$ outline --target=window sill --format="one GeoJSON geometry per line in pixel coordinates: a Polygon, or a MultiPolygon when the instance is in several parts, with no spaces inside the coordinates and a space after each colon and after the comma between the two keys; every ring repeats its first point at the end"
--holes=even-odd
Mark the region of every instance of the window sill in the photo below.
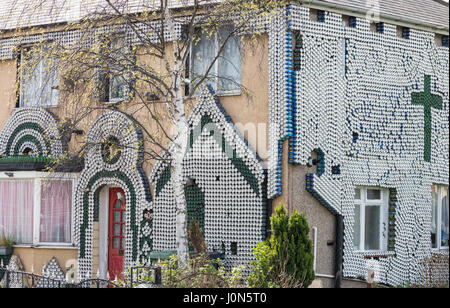
{"type": "Polygon", "coordinates": [[[239,96],[243,93],[239,90],[235,90],[237,91],[220,92],[217,92],[216,95],[220,97],[233,96],[239,96]]]}
{"type": "Polygon", "coordinates": [[[78,248],[70,244],[54,244],[56,245],[48,244],[40,244],[36,245],[28,244],[20,244],[16,245],[13,245],[13,248],[23,248],[42,249],[61,249],[74,250],[78,249],[78,248]]]}
{"type": "Polygon", "coordinates": [[[431,251],[432,254],[440,255],[449,256],[449,249],[448,247],[446,248],[442,248],[438,249],[436,248],[432,248],[431,251]]]}
{"type": "Polygon", "coordinates": [[[17,106],[16,105],[15,110],[18,110],[28,108],[34,108],[51,109],[57,108],[60,106],[58,105],[38,105],[36,106],[17,106]]]}
{"type": "MultiPolygon", "coordinates": [[[[214,92],[214,95],[220,97],[236,96],[240,96],[242,95],[242,91],[240,90],[236,90],[232,91],[228,91],[214,92]]],[[[191,97],[193,98],[197,98],[201,96],[201,91],[200,93],[198,90],[196,94],[191,97]]]]}
{"type": "Polygon", "coordinates": [[[103,104],[108,105],[113,105],[121,103],[125,103],[128,102],[124,99],[116,99],[118,100],[113,100],[106,102],[102,102],[103,104]]]}
{"type": "Polygon", "coordinates": [[[386,258],[396,256],[396,252],[394,251],[357,251],[357,253],[361,254],[364,258],[368,259],[373,258],[386,258]]]}

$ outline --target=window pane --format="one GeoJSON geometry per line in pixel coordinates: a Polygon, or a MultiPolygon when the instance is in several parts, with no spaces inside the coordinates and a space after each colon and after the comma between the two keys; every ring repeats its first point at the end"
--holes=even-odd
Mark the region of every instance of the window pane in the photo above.
{"type": "Polygon", "coordinates": [[[20,75],[20,107],[43,106],[55,106],[58,104],[59,92],[58,85],[59,87],[59,59],[45,55],[49,54],[47,46],[40,49],[31,49],[30,51],[24,50],[21,55],[21,61],[22,65],[20,75]]]}
{"type": "Polygon", "coordinates": [[[114,204],[114,209],[121,209],[122,206],[119,200],[116,200],[114,204]]]}
{"type": "MultiPolygon", "coordinates": [[[[231,36],[228,40],[219,58],[219,84],[218,91],[228,91],[233,90],[240,89],[241,79],[241,44],[240,37],[236,36],[231,36]]],[[[223,42],[229,37],[231,30],[226,28],[221,28],[219,31],[219,46],[222,46],[223,42]]]]}
{"type": "Polygon", "coordinates": [[[121,222],[120,211],[114,211],[114,222],[121,222]]]}
{"type": "Polygon", "coordinates": [[[40,77],[41,73],[41,61],[39,60],[37,52],[30,50],[23,50],[21,56],[20,86],[20,107],[28,107],[37,106],[40,104],[39,101],[40,77]]]}
{"type": "MultiPolygon", "coordinates": [[[[209,67],[214,60],[216,53],[216,36],[209,37],[206,33],[202,33],[200,37],[200,41],[195,44],[193,52],[193,70],[195,81],[197,82],[206,75],[206,73],[209,67]]],[[[210,71],[208,77],[209,77],[207,82],[216,90],[215,78],[217,75],[214,65],[210,71]]]]}
{"type": "Polygon", "coordinates": [[[124,98],[126,94],[127,90],[127,81],[125,77],[126,73],[124,73],[123,64],[122,62],[123,58],[128,56],[128,49],[126,39],[121,37],[114,39],[111,43],[111,57],[119,63],[111,64],[111,69],[110,94],[110,100],[119,100],[124,98]]]}
{"type": "Polygon", "coordinates": [[[119,249],[120,247],[120,238],[118,237],[114,237],[113,240],[113,249],[119,249]]]}
{"type": "Polygon", "coordinates": [[[34,199],[34,181],[19,181],[21,180],[12,181],[0,180],[0,234],[4,234],[13,237],[18,244],[29,244],[33,242],[33,221],[34,199]]]}
{"type": "Polygon", "coordinates": [[[125,96],[127,84],[126,86],[126,80],[121,76],[113,76],[112,79],[111,83],[110,96],[111,100],[114,100],[123,99],[125,96]]]}
{"type": "Polygon", "coordinates": [[[41,208],[40,231],[40,242],[63,243],[71,243],[71,222],[72,200],[72,181],[54,180],[44,180],[42,184],[41,197],[41,208]]]}
{"type": "Polygon", "coordinates": [[[449,241],[449,208],[448,191],[448,187],[442,187],[441,194],[441,204],[442,208],[441,215],[441,247],[448,247],[449,241]]]}
{"type": "Polygon", "coordinates": [[[360,248],[360,228],[361,224],[360,213],[360,205],[355,205],[355,213],[354,217],[355,221],[354,228],[354,247],[359,250],[360,248]]]}
{"type": "Polygon", "coordinates": [[[40,101],[42,106],[58,106],[59,90],[58,88],[59,84],[59,75],[58,71],[59,65],[59,59],[56,59],[47,57],[42,59],[41,62],[42,67],[41,70],[41,89],[39,95],[40,101]]]}
{"type": "Polygon", "coordinates": [[[370,200],[380,200],[381,198],[381,190],[375,189],[367,189],[367,199],[370,200]]]}
{"type": "Polygon", "coordinates": [[[438,248],[437,243],[436,239],[437,239],[438,219],[438,191],[438,187],[439,186],[436,185],[432,186],[432,211],[431,232],[431,247],[434,248],[438,248]]]}
{"type": "Polygon", "coordinates": [[[355,193],[354,197],[356,200],[360,200],[361,198],[361,190],[357,188],[355,189],[355,193]]]}
{"type": "Polygon", "coordinates": [[[113,235],[117,235],[117,236],[121,235],[120,228],[121,228],[120,224],[114,224],[113,229],[113,235]]]}
{"type": "Polygon", "coordinates": [[[365,250],[379,250],[380,248],[379,242],[380,242],[380,206],[366,206],[365,209],[365,250]]]}

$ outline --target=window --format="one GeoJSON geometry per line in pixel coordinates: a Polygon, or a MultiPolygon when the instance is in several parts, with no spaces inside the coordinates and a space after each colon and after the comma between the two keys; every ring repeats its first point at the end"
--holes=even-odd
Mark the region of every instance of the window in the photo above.
{"type": "Polygon", "coordinates": [[[435,34],[435,42],[438,47],[449,47],[449,36],[447,35],[435,34]]]}
{"type": "Polygon", "coordinates": [[[40,223],[40,237],[38,241],[48,243],[71,243],[71,213],[72,203],[72,181],[55,180],[45,181],[45,179],[41,186],[41,200],[40,223]]]}
{"type": "Polygon", "coordinates": [[[124,100],[128,90],[127,82],[122,65],[120,63],[123,57],[127,57],[128,51],[124,38],[117,38],[112,41],[111,46],[111,58],[115,59],[119,64],[113,63],[110,77],[109,88],[109,101],[112,102],[120,101],[124,100]]]}
{"type": "Polygon", "coordinates": [[[343,25],[347,27],[356,28],[357,26],[357,18],[353,16],[349,16],[343,15],[342,16],[343,25]]]}
{"type": "Polygon", "coordinates": [[[33,227],[34,193],[34,184],[32,180],[16,180],[12,181],[0,180],[0,234],[5,234],[9,236],[13,236],[17,243],[30,244],[33,242],[33,227]]]}
{"type": "Polygon", "coordinates": [[[388,215],[388,208],[389,190],[377,188],[361,188],[355,188],[355,213],[354,236],[354,246],[357,250],[364,251],[387,251],[388,215]]]}
{"type": "Polygon", "coordinates": [[[22,174],[18,172],[14,174],[15,179],[4,178],[0,178],[0,234],[4,233],[15,238],[16,244],[31,244],[36,245],[43,244],[52,245],[71,244],[73,227],[72,220],[72,204],[74,188],[74,182],[72,179],[60,178],[54,178],[50,179],[46,178],[36,177],[34,172],[26,172],[22,174]]]}
{"type": "Polygon", "coordinates": [[[435,249],[448,249],[449,245],[449,207],[448,190],[448,186],[432,185],[432,212],[431,235],[431,247],[435,249]]]}
{"type": "Polygon", "coordinates": [[[193,84],[197,83],[206,75],[206,83],[210,85],[217,93],[223,94],[234,93],[241,90],[241,41],[239,36],[231,35],[231,28],[227,27],[221,27],[218,32],[211,37],[206,33],[199,34],[200,39],[192,48],[192,68],[193,84]],[[227,38],[229,38],[218,58],[213,65],[208,74],[207,73],[209,68],[213,62],[227,38]]]}
{"type": "Polygon", "coordinates": [[[54,57],[48,56],[49,52],[49,46],[43,45],[37,48],[29,47],[21,48],[20,59],[20,67],[19,80],[20,86],[19,107],[35,107],[39,106],[46,107],[54,107],[58,105],[59,95],[59,59],[54,57]]]}
{"type": "Polygon", "coordinates": [[[325,22],[326,14],[326,12],[322,10],[310,9],[310,20],[317,22],[325,22]]]}
{"type": "Polygon", "coordinates": [[[372,32],[374,32],[382,34],[384,33],[384,23],[382,22],[378,22],[380,23],[371,23],[370,27],[372,32]]]}
{"type": "Polygon", "coordinates": [[[397,26],[397,36],[404,39],[410,39],[410,28],[406,27],[397,26]]]}
{"type": "Polygon", "coordinates": [[[130,45],[128,45],[126,37],[120,34],[112,38],[105,38],[100,52],[106,56],[102,57],[97,64],[96,72],[97,82],[95,92],[96,98],[105,103],[116,103],[130,100],[132,96],[132,75],[133,63],[135,60],[135,56],[131,51],[130,45]]]}

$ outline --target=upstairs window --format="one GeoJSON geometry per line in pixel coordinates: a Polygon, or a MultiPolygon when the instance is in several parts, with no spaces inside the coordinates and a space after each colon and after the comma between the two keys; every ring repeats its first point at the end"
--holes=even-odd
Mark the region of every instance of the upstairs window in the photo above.
{"type": "Polygon", "coordinates": [[[448,249],[449,245],[449,207],[448,190],[448,186],[434,185],[432,187],[432,212],[431,235],[431,247],[434,249],[448,249]]]}
{"type": "Polygon", "coordinates": [[[127,42],[125,35],[119,35],[114,37],[105,39],[101,44],[102,48],[99,52],[102,54],[96,69],[96,82],[95,95],[98,100],[105,103],[115,103],[129,101],[132,97],[133,71],[133,64],[135,61],[135,56],[131,50],[131,46],[127,42]]]}
{"type": "Polygon", "coordinates": [[[355,213],[354,236],[354,247],[359,251],[387,251],[388,215],[388,210],[389,190],[376,188],[359,187],[355,189],[355,213]]]}
{"type": "Polygon", "coordinates": [[[357,18],[353,16],[342,15],[342,18],[343,24],[345,27],[356,28],[357,26],[357,18]]]}
{"type": "Polygon", "coordinates": [[[371,23],[370,27],[372,32],[379,33],[379,34],[383,34],[384,32],[384,24],[383,22],[380,22],[376,23],[371,23]]]}
{"type": "Polygon", "coordinates": [[[212,35],[205,33],[200,33],[198,42],[193,45],[191,51],[192,56],[191,63],[193,63],[191,72],[192,80],[194,84],[198,83],[206,75],[206,83],[212,87],[217,93],[222,95],[240,93],[241,85],[242,64],[241,55],[241,40],[240,36],[232,35],[232,28],[228,27],[221,27],[217,33],[212,35]],[[218,54],[218,57],[208,73],[208,70],[218,54]],[[222,45],[226,42],[222,51],[220,51],[222,45]]]}
{"type": "Polygon", "coordinates": [[[123,63],[123,59],[128,56],[129,47],[128,49],[126,45],[124,38],[116,38],[111,43],[111,58],[113,62],[111,66],[109,88],[108,90],[109,94],[109,101],[112,102],[120,101],[124,100],[127,94],[128,90],[127,78],[126,77],[127,73],[123,63]]]}
{"type": "Polygon", "coordinates": [[[59,59],[49,55],[49,45],[43,45],[38,47],[27,47],[21,48],[19,63],[19,96],[18,107],[54,107],[58,105],[59,95],[59,59]]]}
{"type": "Polygon", "coordinates": [[[406,27],[397,26],[397,36],[404,39],[410,39],[410,28],[406,27]]]}
{"type": "Polygon", "coordinates": [[[435,42],[438,47],[449,47],[449,36],[447,35],[435,34],[435,42]]]}

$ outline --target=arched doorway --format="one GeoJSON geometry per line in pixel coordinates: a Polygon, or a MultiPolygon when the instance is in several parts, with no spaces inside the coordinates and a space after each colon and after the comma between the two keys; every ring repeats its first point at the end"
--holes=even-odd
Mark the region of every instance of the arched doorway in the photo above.
{"type": "Polygon", "coordinates": [[[93,249],[92,262],[93,260],[92,276],[112,280],[121,278],[125,265],[127,226],[127,213],[130,209],[131,205],[127,204],[127,198],[124,189],[115,186],[105,185],[98,188],[94,196],[94,203],[93,242],[93,249]]]}

